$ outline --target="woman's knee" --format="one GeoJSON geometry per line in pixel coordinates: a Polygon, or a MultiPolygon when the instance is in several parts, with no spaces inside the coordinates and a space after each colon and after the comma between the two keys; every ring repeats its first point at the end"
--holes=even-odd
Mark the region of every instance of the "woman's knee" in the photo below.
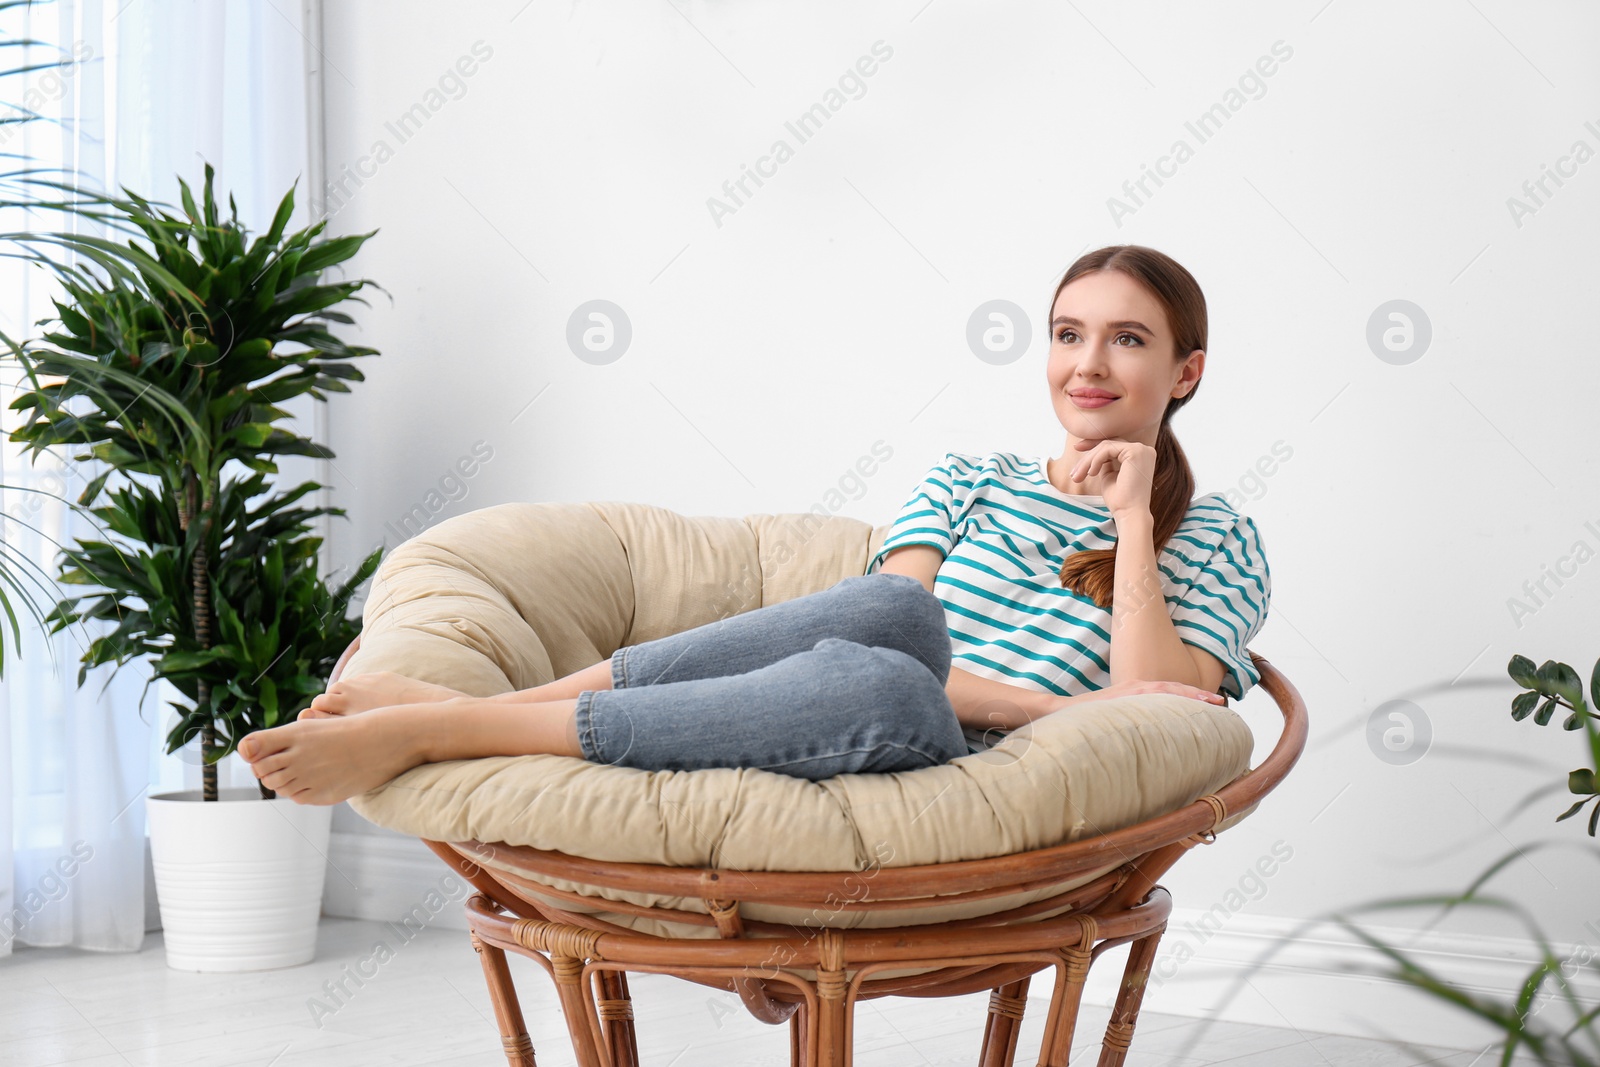
{"type": "Polygon", "coordinates": [[[876,652],[883,663],[886,684],[877,691],[885,695],[880,713],[883,721],[900,744],[945,762],[966,753],[966,741],[943,684],[918,660],[894,649],[876,648],[876,652]]]}
{"type": "Polygon", "coordinates": [[[877,618],[881,620],[880,633],[872,643],[897,648],[918,659],[938,680],[941,687],[947,682],[953,653],[943,603],[917,579],[912,576],[880,573],[864,576],[876,584],[862,586],[862,592],[871,597],[871,603],[877,618]]]}

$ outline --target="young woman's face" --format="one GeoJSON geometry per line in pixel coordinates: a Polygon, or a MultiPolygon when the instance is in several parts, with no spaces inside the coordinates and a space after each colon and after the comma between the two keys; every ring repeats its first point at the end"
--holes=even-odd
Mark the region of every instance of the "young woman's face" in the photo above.
{"type": "Polygon", "coordinates": [[[1119,438],[1154,445],[1163,413],[1172,397],[1185,395],[1203,373],[1204,351],[1196,349],[1182,364],[1174,359],[1174,339],[1160,303],[1140,285],[1120,270],[1105,270],[1083,275],[1061,289],[1051,313],[1051,342],[1046,372],[1055,412],[1068,433],[1079,439],[1119,438]],[[1117,397],[1108,403],[1073,394],[1081,390],[1101,391],[1117,397]]]}

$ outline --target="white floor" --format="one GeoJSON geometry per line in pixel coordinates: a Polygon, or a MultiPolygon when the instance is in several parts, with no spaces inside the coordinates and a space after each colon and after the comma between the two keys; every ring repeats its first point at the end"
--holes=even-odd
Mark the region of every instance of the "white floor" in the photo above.
{"type": "MultiPolygon", "coordinates": [[[[460,930],[424,929],[407,942],[388,923],[324,918],[315,962],[296,968],[240,975],[200,975],[167,969],[159,934],[151,934],[139,954],[108,955],[69,950],[21,948],[0,963],[0,1066],[145,1067],[348,1067],[413,1065],[494,1067],[505,1063],[477,956],[460,930]]],[[[1448,1067],[1488,1067],[1498,1056],[1445,1049],[1409,1048],[1339,1036],[1204,1021],[1143,1011],[1128,1059],[1129,1067],[1299,1067],[1399,1067],[1425,1063],[1448,1067]]],[[[788,1025],[768,1026],[749,1017],[735,996],[662,975],[629,975],[644,1067],[781,1067],[788,1064],[788,1025]]],[[[884,998],[858,1004],[855,1023],[857,1067],[927,1067],[976,1063],[988,994],[943,1000],[884,998]]],[[[565,1027],[548,978],[532,961],[512,957],[513,970],[540,1067],[572,1067],[565,1027]]],[[[1035,1064],[1049,988],[1049,973],[1036,975],[1015,1063],[1035,1064]]],[[[1086,1007],[1080,1020],[1072,1063],[1094,1064],[1109,1009],[1086,1007]]]]}

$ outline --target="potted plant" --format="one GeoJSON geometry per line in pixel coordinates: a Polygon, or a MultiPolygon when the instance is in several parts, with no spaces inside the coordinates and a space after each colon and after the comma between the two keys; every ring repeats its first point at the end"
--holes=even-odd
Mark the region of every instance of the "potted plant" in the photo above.
{"type": "MultiPolygon", "coordinates": [[[[1545,847],[1571,843],[1547,840],[1515,846],[1488,866],[1462,892],[1381,899],[1344,909],[1350,914],[1400,908],[1441,907],[1430,926],[1458,907],[1480,908],[1517,917],[1539,948],[1539,960],[1511,995],[1501,998],[1486,996],[1451,982],[1448,976],[1434,973],[1400,949],[1376,937],[1341,911],[1311,917],[1254,961],[1237,982],[1241,983],[1302,932],[1329,920],[1337,923],[1387,961],[1384,967],[1367,969],[1367,973],[1402,982],[1489,1024],[1497,1033],[1498,1064],[1509,1065],[1514,1055],[1531,1056],[1537,1063],[1563,1067],[1600,1067],[1600,1003],[1584,1004],[1570,981],[1582,967],[1592,967],[1597,955],[1592,947],[1582,944],[1565,958],[1558,957],[1526,901],[1482,893],[1492,879],[1515,861],[1545,847]],[[1549,1005],[1558,1001],[1572,1018],[1564,1025],[1542,1015],[1549,1005]]],[[[1563,790],[1580,798],[1554,821],[1571,819],[1592,801],[1600,800],[1600,732],[1594,707],[1600,704],[1600,660],[1590,675],[1590,702],[1585,700],[1582,680],[1569,664],[1548,660],[1536,668],[1529,658],[1513,654],[1506,672],[1521,690],[1511,701],[1511,718],[1547,726],[1557,708],[1566,708],[1565,731],[1586,730],[1586,749],[1593,766],[1571,771],[1564,780],[1531,791],[1513,808],[1513,815],[1541,796],[1563,790]]],[[[1587,836],[1594,838],[1600,828],[1600,805],[1598,801],[1587,822],[1587,836]]],[[[1585,855],[1600,861],[1600,849],[1583,848],[1585,855]]]]}
{"type": "Polygon", "coordinates": [[[289,234],[293,189],[282,199],[268,230],[251,242],[234,205],[223,218],[213,195],[213,168],[207,164],[201,201],[181,179],[182,213],[138,196],[86,196],[45,179],[37,183],[61,198],[34,203],[98,222],[124,241],[75,232],[0,234],[0,240],[47,268],[62,290],[52,333],[12,349],[30,384],[10,406],[25,414],[12,439],[34,449],[75,446],[107,465],[78,498],[111,534],[62,549],[61,582],[98,588],[60,601],[47,619],[56,630],[88,618],[111,620],[115,629],[89,643],[77,678],[81,686],[90,667],[152,657],[152,681],[166,678],[187,700],[165,742],[170,754],[198,739],[203,788],[148,797],[150,833],[169,966],[191,970],[250,970],[301,963],[313,958],[331,808],[298,805],[263,788],[218,792],[217,765],[246,733],[291,720],[323,687],[337,657],[359,627],[344,614],[352,592],[376,569],[382,548],[367,556],[346,583],[330,591],[316,574],[320,538],[304,536],[316,515],[344,515],[343,508],[294,506],[321,484],[309,481],[281,492],[268,482],[282,454],[333,458],[331,450],[278,425],[291,416],[277,404],[307,392],[320,401],[364,376],[349,361],[377,350],[345,344],[327,327],[353,321],[337,308],[372,281],[322,281],[323,273],[352,257],[372,234],[321,239],[325,221],[289,234]]]}

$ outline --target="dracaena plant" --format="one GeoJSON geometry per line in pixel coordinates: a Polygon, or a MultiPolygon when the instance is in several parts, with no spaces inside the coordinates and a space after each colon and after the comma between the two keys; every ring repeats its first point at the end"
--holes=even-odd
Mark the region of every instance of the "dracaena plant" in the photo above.
{"type": "Polygon", "coordinates": [[[106,464],[77,499],[109,534],[62,549],[62,582],[99,588],[61,600],[48,617],[54,632],[87,617],[114,621],[114,630],[88,644],[78,676],[80,686],[89,667],[153,656],[152,680],[167,678],[189,701],[166,740],[169,753],[198,738],[204,763],[203,796],[217,798],[216,765],[246,733],[288,720],[308,704],[357,627],[343,614],[353,590],[375,570],[382,549],[372,552],[341,587],[330,591],[315,574],[319,538],[303,536],[318,514],[343,515],[341,507],[294,507],[296,500],[323,486],[311,481],[281,492],[264,477],[278,473],[277,456],[333,457],[333,451],[279,424],[293,417],[278,404],[306,393],[321,401],[364,377],[351,361],[377,352],[339,339],[329,326],[353,321],[338,308],[374,282],[324,279],[373,235],[322,238],[325,221],[288,233],[294,190],[283,197],[267,231],[251,240],[230,197],[227,216],[218,209],[209,164],[200,200],[180,178],[181,211],[125,190],[121,197],[90,194],[40,175],[26,181],[31,196],[10,204],[57,211],[77,225],[56,231],[0,233],[0,245],[45,269],[62,291],[42,338],[7,345],[27,379],[11,406],[24,414],[11,439],[32,449],[77,448],[77,458],[106,464]]]}

